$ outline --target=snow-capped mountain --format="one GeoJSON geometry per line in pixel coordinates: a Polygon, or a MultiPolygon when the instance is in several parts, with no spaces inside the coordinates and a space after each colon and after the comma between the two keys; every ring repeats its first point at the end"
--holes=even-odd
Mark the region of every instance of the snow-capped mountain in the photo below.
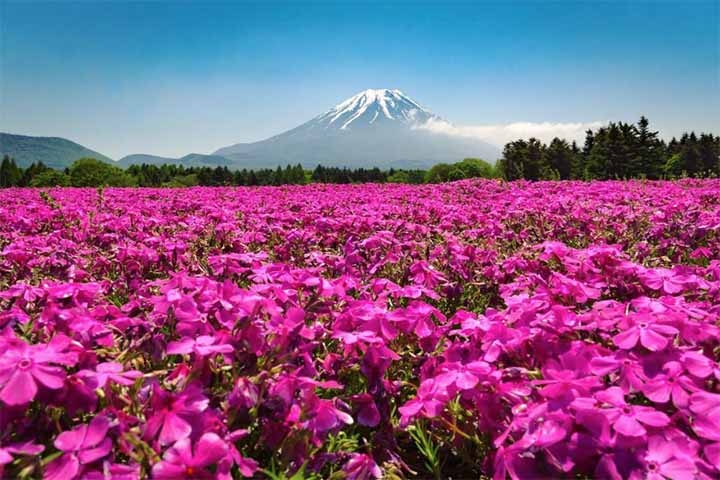
{"type": "Polygon", "coordinates": [[[337,105],[328,111],[315,118],[313,122],[326,128],[336,128],[342,130],[361,128],[368,125],[376,124],[380,125],[388,121],[409,125],[417,125],[437,117],[410,98],[405,95],[399,90],[380,89],[376,90],[368,89],[353,96],[337,105]]]}
{"type": "Polygon", "coordinates": [[[434,132],[420,127],[426,122],[440,118],[400,91],[388,89],[371,89],[360,92],[296,128],[259,142],[237,144],[217,150],[214,154],[226,157],[238,168],[273,168],[280,165],[301,163],[305,167],[312,168],[319,164],[330,166],[398,168],[426,168],[438,162],[455,162],[467,157],[479,157],[492,161],[499,157],[500,151],[490,144],[470,138],[462,138],[434,132]]]}

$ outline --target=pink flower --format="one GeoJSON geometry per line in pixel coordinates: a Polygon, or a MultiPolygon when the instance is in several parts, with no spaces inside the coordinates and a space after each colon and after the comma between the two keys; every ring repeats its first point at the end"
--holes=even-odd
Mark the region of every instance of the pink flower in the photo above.
{"type": "Polygon", "coordinates": [[[672,361],[667,363],[663,367],[663,373],[654,377],[644,385],[642,391],[650,400],[660,403],[666,403],[672,396],[673,404],[679,408],[683,408],[688,405],[689,394],[700,389],[693,380],[683,374],[684,370],[682,366],[679,362],[672,361]]]}
{"type": "Polygon", "coordinates": [[[648,442],[648,450],[644,457],[645,475],[644,479],[651,480],[682,479],[692,479],[696,478],[697,469],[694,464],[690,459],[676,456],[677,450],[677,446],[672,442],[666,440],[659,436],[651,436],[648,442]]]}
{"type": "Polygon", "coordinates": [[[303,423],[305,427],[314,432],[326,432],[332,430],[345,424],[353,424],[354,420],[349,414],[337,408],[335,404],[332,400],[321,399],[313,396],[310,400],[307,406],[308,414],[309,419],[303,423]]]}
{"type": "Polygon", "coordinates": [[[691,351],[687,351],[682,355],[680,360],[689,373],[694,376],[701,379],[714,375],[716,379],[720,380],[720,368],[716,362],[699,352],[691,351]]]}
{"type": "Polygon", "coordinates": [[[433,266],[424,261],[419,261],[410,266],[410,273],[415,284],[421,285],[429,288],[433,288],[443,282],[447,281],[446,277],[433,266]]]}
{"type": "Polygon", "coordinates": [[[209,401],[197,387],[189,386],[182,394],[175,395],[167,392],[155,384],[151,404],[153,414],[148,419],[146,425],[145,436],[152,439],[159,433],[159,441],[161,445],[166,445],[190,436],[192,430],[191,421],[207,408],[209,401]]]}
{"type": "Polygon", "coordinates": [[[218,339],[212,336],[206,335],[202,335],[195,338],[185,338],[181,340],[168,343],[166,350],[166,354],[185,354],[194,353],[200,357],[205,357],[219,353],[223,354],[232,353],[234,350],[232,346],[228,344],[218,344],[218,339]]]}
{"type": "Polygon", "coordinates": [[[377,426],[380,423],[381,417],[374,400],[372,396],[366,393],[353,396],[352,401],[356,405],[358,424],[373,427],[377,426]]]}
{"type": "Polygon", "coordinates": [[[482,361],[475,361],[463,364],[457,362],[446,363],[441,366],[442,373],[436,376],[436,382],[443,385],[449,385],[454,384],[460,390],[469,390],[473,388],[479,383],[480,379],[490,373],[491,370],[487,362],[482,361]]]}
{"type": "Polygon", "coordinates": [[[590,362],[590,369],[593,374],[603,376],[611,373],[618,372],[618,376],[619,384],[625,393],[629,393],[634,390],[640,392],[644,384],[645,376],[641,359],[635,353],[621,350],[614,353],[614,355],[595,357],[590,362]]]}
{"type": "Polygon", "coordinates": [[[0,356],[0,400],[8,405],[20,405],[27,404],[35,398],[38,390],[38,384],[52,390],[60,389],[64,384],[65,370],[57,365],[74,365],[77,361],[76,354],[65,351],[71,342],[66,336],[56,336],[47,344],[29,345],[25,342],[19,341],[9,344],[9,349],[0,356]]]}
{"type": "Polygon", "coordinates": [[[703,391],[692,393],[690,397],[689,406],[690,411],[694,414],[692,424],[692,428],[700,437],[714,441],[720,441],[720,394],[716,394],[703,391]]]}
{"type": "Polygon", "coordinates": [[[682,292],[686,287],[686,283],[691,283],[694,281],[686,276],[680,275],[666,268],[657,268],[653,269],[646,269],[642,270],[638,273],[638,277],[645,286],[653,290],[661,290],[665,293],[672,295],[682,292]]]}
{"type": "Polygon", "coordinates": [[[626,404],[622,390],[618,387],[610,387],[609,389],[596,393],[595,398],[606,405],[601,406],[600,411],[604,413],[608,420],[613,426],[616,432],[632,437],[643,436],[648,432],[643,425],[658,427],[667,426],[670,422],[670,418],[665,414],[650,407],[626,404]]]}
{"type": "Polygon", "coordinates": [[[658,351],[664,349],[668,344],[671,337],[679,332],[677,328],[667,325],[656,323],[654,317],[648,314],[636,314],[633,318],[631,327],[613,337],[614,344],[619,347],[626,350],[634,348],[638,341],[647,349],[653,351],[658,351]]]}
{"type": "Polygon", "coordinates": [[[112,448],[112,442],[106,435],[110,426],[109,420],[103,416],[95,416],[88,425],[81,425],[72,430],[61,433],[54,442],[55,447],[65,453],[47,465],[45,480],[68,480],[81,477],[85,466],[94,462],[108,455],[112,448]]]}
{"type": "Polygon", "coordinates": [[[82,370],[76,375],[88,379],[93,389],[102,388],[105,386],[108,380],[121,385],[133,385],[136,379],[141,377],[143,373],[136,370],[123,371],[123,365],[117,362],[106,362],[97,364],[95,371],[89,370],[82,370]]]}
{"type": "Polygon", "coordinates": [[[600,298],[601,293],[600,289],[586,284],[556,272],[552,272],[550,283],[552,285],[554,293],[572,299],[575,303],[582,304],[591,299],[596,299],[600,298]]]}
{"type": "Polygon", "coordinates": [[[347,480],[369,480],[373,478],[378,479],[382,477],[382,472],[379,466],[375,462],[371,456],[364,454],[353,453],[343,468],[347,480]]]}
{"type": "Polygon", "coordinates": [[[415,397],[399,408],[401,416],[401,425],[407,425],[416,416],[422,412],[426,417],[430,418],[438,416],[442,411],[446,403],[450,400],[451,394],[448,390],[448,386],[452,384],[452,380],[449,384],[441,382],[448,379],[429,378],[422,381],[415,397]]]}
{"type": "Polygon", "coordinates": [[[213,433],[205,433],[197,440],[194,449],[190,438],[183,438],[178,441],[164,453],[162,461],[153,466],[152,471],[154,479],[176,480],[180,479],[199,480],[211,480],[217,477],[207,468],[220,462],[229,452],[228,445],[217,435],[213,433]]]}

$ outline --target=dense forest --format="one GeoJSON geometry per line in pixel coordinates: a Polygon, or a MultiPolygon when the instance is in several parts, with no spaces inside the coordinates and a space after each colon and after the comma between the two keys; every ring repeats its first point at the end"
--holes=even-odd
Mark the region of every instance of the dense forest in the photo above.
{"type": "Polygon", "coordinates": [[[499,161],[497,167],[501,176],[508,180],[524,179],[531,180],[577,179],[581,180],[645,178],[650,179],[670,179],[682,177],[720,177],[720,135],[687,133],[678,140],[674,138],[667,143],[658,137],[658,132],[650,130],[648,120],[643,116],[636,125],[621,122],[609,124],[595,131],[587,130],[583,148],[555,137],[548,146],[536,139],[514,141],[505,145],[502,157],[499,161]]]}
{"type": "Polygon", "coordinates": [[[378,168],[354,169],[318,166],[310,172],[299,165],[257,170],[231,170],[227,167],[185,167],[181,165],[133,165],[124,170],[93,158],[80,158],[62,172],[39,163],[34,163],[24,170],[6,155],[0,163],[0,187],[26,187],[69,186],[86,187],[109,186],[175,187],[194,186],[221,186],[225,185],[252,186],[316,183],[407,183],[414,184],[443,182],[478,177],[511,180],[594,180],[642,178],[653,179],[671,179],[683,177],[720,177],[720,135],[687,133],[666,143],[650,127],[647,119],[643,116],[637,124],[611,123],[595,131],[587,130],[583,147],[555,137],[547,146],[537,139],[517,140],[505,145],[502,158],[494,166],[483,160],[470,158],[452,164],[438,163],[428,170],[382,170],[378,168]]]}

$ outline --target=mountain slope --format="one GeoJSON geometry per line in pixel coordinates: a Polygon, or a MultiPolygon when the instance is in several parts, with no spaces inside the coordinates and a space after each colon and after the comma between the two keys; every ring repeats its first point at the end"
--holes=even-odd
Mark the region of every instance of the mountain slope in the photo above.
{"type": "Polygon", "coordinates": [[[62,169],[70,165],[79,158],[90,157],[109,163],[114,163],[112,159],[98,152],[66,139],[57,137],[39,137],[0,133],[0,156],[8,155],[15,159],[18,165],[24,168],[35,162],[43,162],[46,166],[57,169],[62,169]]]}
{"type": "Polygon", "coordinates": [[[500,151],[490,144],[474,139],[456,137],[417,128],[429,120],[439,120],[437,116],[398,90],[380,89],[360,92],[307,122],[291,130],[259,142],[237,144],[219,149],[214,153],[231,159],[236,167],[259,168],[300,163],[307,167],[313,167],[319,164],[330,166],[401,168],[426,168],[438,162],[454,162],[470,156],[479,157],[492,161],[499,157],[500,151]]]}

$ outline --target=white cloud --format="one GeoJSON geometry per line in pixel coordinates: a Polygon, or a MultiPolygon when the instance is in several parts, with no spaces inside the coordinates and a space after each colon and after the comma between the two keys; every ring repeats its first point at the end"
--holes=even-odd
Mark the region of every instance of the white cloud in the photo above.
{"type": "Polygon", "coordinates": [[[537,138],[548,144],[555,136],[570,141],[575,140],[582,144],[586,130],[599,128],[607,123],[599,121],[592,122],[562,123],[543,122],[539,123],[525,122],[519,122],[507,124],[458,126],[440,119],[432,119],[427,122],[414,128],[423,129],[442,134],[480,139],[502,148],[506,143],[519,139],[537,138]]]}

